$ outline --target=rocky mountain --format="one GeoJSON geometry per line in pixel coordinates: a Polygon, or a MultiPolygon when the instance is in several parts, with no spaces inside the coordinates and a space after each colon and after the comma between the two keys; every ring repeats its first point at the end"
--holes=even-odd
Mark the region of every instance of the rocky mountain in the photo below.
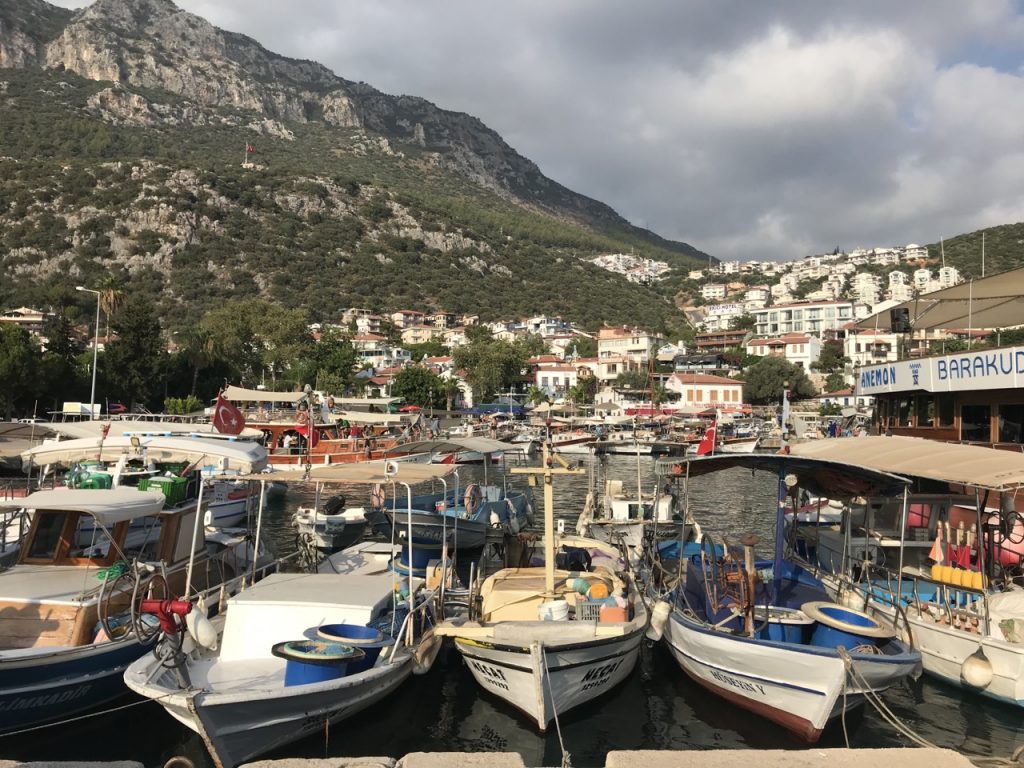
{"type": "MultiPolygon", "coordinates": [[[[609,249],[630,250],[668,261],[680,271],[709,258],[687,244],[671,242],[629,224],[608,207],[553,182],[477,118],[443,109],[421,98],[389,95],[339,77],[318,63],[280,57],[246,36],[224,31],[164,0],[101,0],[75,13],[38,0],[0,0],[0,89],[8,95],[0,107],[0,153],[19,165],[19,180],[0,191],[0,221],[20,210],[22,228],[34,223],[37,236],[6,237],[3,267],[11,275],[91,274],[98,267],[156,271],[168,282],[183,262],[205,261],[209,274],[234,274],[271,296],[284,280],[276,268],[263,272],[266,240],[253,244],[254,253],[226,256],[246,241],[222,221],[235,215],[248,217],[253,231],[293,229],[293,218],[315,228],[358,225],[359,232],[337,247],[303,252],[311,269],[341,260],[350,265],[367,249],[395,264],[394,253],[417,252],[421,271],[439,254],[438,268],[449,268],[455,251],[479,273],[531,280],[523,265],[543,272],[545,257],[553,264],[609,249]],[[138,195],[101,195],[105,202],[67,193],[67,182],[46,183],[43,168],[51,160],[61,176],[86,174],[95,194],[126,172],[138,195]],[[236,160],[247,143],[260,145],[255,164],[240,172],[236,160]],[[295,202],[313,186],[315,202],[295,202]],[[224,186],[234,186],[239,200],[222,194],[224,186]]],[[[663,316],[671,311],[671,282],[654,291],[623,285],[623,279],[600,274],[630,306],[650,304],[663,316]]],[[[364,282],[342,282],[342,294],[366,292],[364,282]]],[[[419,299],[439,303],[445,298],[419,293],[419,299]]],[[[291,235],[275,247],[302,240],[291,235]]],[[[539,302],[558,310],[555,300],[539,302]]]]}

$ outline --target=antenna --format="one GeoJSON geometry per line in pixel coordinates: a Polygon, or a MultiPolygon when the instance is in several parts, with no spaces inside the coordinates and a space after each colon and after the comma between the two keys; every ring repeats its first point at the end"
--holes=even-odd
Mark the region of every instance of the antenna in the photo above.
{"type": "Polygon", "coordinates": [[[940,250],[942,262],[942,267],[944,268],[945,266],[944,253],[944,247],[943,240],[940,236],[940,250]]]}
{"type": "Polygon", "coordinates": [[[981,263],[981,276],[985,278],[985,233],[983,230],[982,235],[982,240],[981,263]]]}

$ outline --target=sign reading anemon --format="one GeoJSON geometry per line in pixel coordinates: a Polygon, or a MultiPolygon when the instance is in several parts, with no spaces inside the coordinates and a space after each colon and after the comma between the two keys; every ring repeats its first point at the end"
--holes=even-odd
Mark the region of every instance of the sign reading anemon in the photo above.
{"type": "Polygon", "coordinates": [[[911,360],[864,367],[858,370],[856,395],[874,395],[879,393],[912,391],[939,392],[1004,389],[1024,387],[1024,347],[1009,347],[1000,349],[961,353],[917,360],[911,360]]]}

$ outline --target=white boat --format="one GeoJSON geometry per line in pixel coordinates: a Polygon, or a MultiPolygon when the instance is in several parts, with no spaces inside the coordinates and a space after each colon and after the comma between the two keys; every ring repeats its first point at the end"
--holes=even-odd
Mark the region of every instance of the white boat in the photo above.
{"type": "MultiPolygon", "coordinates": [[[[774,560],[759,561],[755,559],[756,536],[744,537],[742,553],[714,543],[705,535],[698,556],[686,559],[684,582],[673,584],[652,611],[652,638],[662,638],[683,671],[699,684],[736,705],[775,722],[809,743],[816,742],[829,721],[864,703],[866,694],[877,694],[921,669],[921,655],[898,637],[892,624],[830,601],[824,585],[804,569],[784,558],[781,548],[776,547],[774,560]]],[[[783,455],[738,457],[714,457],[689,461],[684,473],[688,478],[738,465],[778,472],[783,495],[789,491],[788,479],[821,482],[814,472],[783,455]]],[[[899,486],[900,478],[862,471],[856,474],[860,488],[899,486]]],[[[784,505],[780,503],[777,526],[781,530],[784,505]]],[[[833,477],[825,472],[825,484],[833,477]]]]}
{"type": "Polygon", "coordinates": [[[647,541],[680,537],[681,532],[684,541],[699,540],[700,528],[692,518],[684,521],[679,511],[674,491],[638,498],[625,492],[623,482],[615,479],[607,479],[599,501],[593,491],[589,492],[585,501],[584,509],[577,521],[576,529],[579,534],[612,544],[623,545],[635,553],[639,553],[647,541]]]}
{"type": "Polygon", "coordinates": [[[544,444],[542,468],[511,470],[545,475],[545,544],[544,565],[502,569],[473,586],[479,598],[479,611],[473,602],[469,618],[448,619],[436,628],[437,634],[451,637],[480,686],[524,713],[542,732],[562,714],[610,691],[634,670],[648,615],[628,568],[614,547],[591,539],[573,538],[574,546],[564,548],[554,529],[550,485],[553,474],[578,473],[567,468],[557,470],[548,465],[549,446],[544,444]]]}
{"type": "MultiPolygon", "coordinates": [[[[156,700],[172,716],[202,736],[217,766],[231,768],[270,750],[317,732],[367,707],[394,691],[411,673],[427,671],[441,644],[427,628],[433,598],[408,566],[404,577],[394,565],[395,550],[383,560],[376,545],[365,543],[330,557],[316,574],[275,574],[228,600],[215,650],[193,649],[177,653],[177,637],[169,636],[149,655],[129,666],[124,680],[136,693],[156,700]],[[411,613],[405,598],[410,594],[414,601],[411,613]]],[[[451,467],[395,464],[384,468],[353,464],[313,469],[316,482],[397,483],[399,487],[440,477],[453,471],[451,467]]],[[[304,472],[277,474],[291,482],[307,482],[304,472]]],[[[416,561],[415,551],[400,550],[408,565],[416,561]]]]}
{"type": "Polygon", "coordinates": [[[342,506],[332,507],[332,499],[328,499],[322,506],[298,507],[293,516],[293,523],[300,541],[300,546],[312,548],[323,553],[330,553],[344,549],[359,540],[366,530],[368,524],[364,507],[346,507],[342,506]]]}
{"type": "Polygon", "coordinates": [[[1024,524],[1013,510],[1012,498],[1024,487],[1024,458],[1020,453],[906,437],[865,437],[854,440],[825,440],[793,447],[793,455],[822,462],[846,462],[930,481],[932,489],[943,483],[950,492],[866,497],[847,511],[841,528],[805,531],[805,552],[824,573],[823,577],[838,601],[854,604],[875,615],[908,627],[921,654],[925,672],[953,685],[1017,707],[1024,706],[1024,589],[1007,575],[1024,561],[1024,524]],[[985,497],[1001,499],[998,507],[985,506],[985,497]]]}

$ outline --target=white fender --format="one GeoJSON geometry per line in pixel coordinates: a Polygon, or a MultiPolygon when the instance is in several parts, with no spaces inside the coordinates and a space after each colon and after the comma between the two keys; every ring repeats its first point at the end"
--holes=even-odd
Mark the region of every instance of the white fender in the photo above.
{"type": "Polygon", "coordinates": [[[668,621],[671,611],[671,606],[666,600],[659,600],[655,604],[651,612],[650,623],[646,631],[646,636],[653,641],[657,641],[661,639],[668,621]]]}

